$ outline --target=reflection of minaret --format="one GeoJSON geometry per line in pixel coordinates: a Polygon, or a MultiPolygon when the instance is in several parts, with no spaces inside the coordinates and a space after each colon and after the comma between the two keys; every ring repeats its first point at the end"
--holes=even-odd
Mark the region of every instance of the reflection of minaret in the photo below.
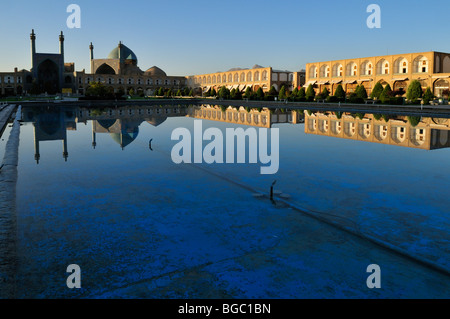
{"type": "Polygon", "coordinates": [[[63,140],[63,156],[65,160],[65,162],[67,162],[68,156],[67,141],[67,134],[63,140]]]}
{"type": "Polygon", "coordinates": [[[35,159],[37,163],[38,165],[39,163],[40,156],[39,147],[39,141],[36,135],[36,126],[34,126],[34,137],[35,153],[35,159]]]}
{"type": "Polygon", "coordinates": [[[97,144],[96,141],[96,132],[95,134],[94,130],[92,130],[92,145],[95,150],[97,144]]]}

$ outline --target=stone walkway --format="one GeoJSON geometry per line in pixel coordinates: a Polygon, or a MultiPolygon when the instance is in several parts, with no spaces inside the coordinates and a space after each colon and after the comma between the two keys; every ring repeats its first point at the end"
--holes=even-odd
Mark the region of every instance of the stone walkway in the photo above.
{"type": "MultiPolygon", "coordinates": [[[[3,161],[0,165],[0,287],[0,299],[7,298],[14,298],[16,293],[15,284],[15,275],[17,259],[16,256],[16,204],[16,187],[17,177],[18,155],[20,127],[21,111],[20,105],[5,149],[3,161]]],[[[10,115],[16,106],[8,106],[1,114],[0,124],[5,120],[5,127],[10,115]]]]}
{"type": "Polygon", "coordinates": [[[0,108],[0,137],[1,137],[4,130],[12,113],[16,107],[15,105],[5,105],[7,106],[1,105],[0,108]]]}

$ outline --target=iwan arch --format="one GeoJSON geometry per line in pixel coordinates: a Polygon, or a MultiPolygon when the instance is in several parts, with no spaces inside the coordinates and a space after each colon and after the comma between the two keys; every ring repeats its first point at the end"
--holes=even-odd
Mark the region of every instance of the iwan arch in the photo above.
{"type": "Polygon", "coordinates": [[[430,87],[436,96],[442,96],[445,90],[449,90],[450,76],[450,53],[446,53],[431,51],[430,52],[414,53],[370,57],[322,62],[307,63],[306,68],[306,80],[305,87],[313,85],[318,94],[326,87],[333,95],[339,84],[343,86],[344,90],[348,93],[354,92],[357,85],[364,85],[369,95],[375,84],[379,82],[384,86],[389,83],[393,90],[403,90],[406,92],[408,87],[412,80],[418,80],[421,84],[423,89],[430,87]]]}

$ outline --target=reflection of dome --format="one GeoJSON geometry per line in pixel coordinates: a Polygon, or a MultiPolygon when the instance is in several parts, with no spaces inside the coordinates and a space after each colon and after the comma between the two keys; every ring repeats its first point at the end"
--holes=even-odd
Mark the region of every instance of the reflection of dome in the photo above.
{"type": "Polygon", "coordinates": [[[165,77],[167,76],[165,72],[159,68],[155,66],[152,66],[154,67],[148,69],[145,73],[146,75],[153,76],[160,76],[165,77]]]}
{"type": "Polygon", "coordinates": [[[47,113],[49,114],[44,114],[40,115],[39,121],[38,121],[40,129],[48,135],[51,136],[55,134],[60,130],[61,126],[61,121],[59,117],[59,114],[47,113]]]}
{"type": "Polygon", "coordinates": [[[97,121],[99,125],[100,125],[107,130],[112,126],[115,124],[116,120],[112,119],[108,119],[110,120],[99,120],[97,121]]]}
{"type": "MultiPolygon", "coordinates": [[[[137,61],[137,57],[131,49],[130,49],[126,46],[122,44],[122,55],[125,61],[126,60],[130,60],[137,61]]],[[[108,56],[108,59],[119,59],[119,47],[116,47],[116,48],[112,50],[108,56]]]]}
{"type": "Polygon", "coordinates": [[[130,144],[137,138],[138,134],[138,128],[135,132],[129,133],[125,132],[121,133],[110,133],[110,135],[114,141],[118,143],[122,148],[124,148],[130,144]]]}
{"type": "Polygon", "coordinates": [[[148,123],[156,127],[157,126],[163,123],[168,118],[166,117],[153,117],[148,120],[147,119],[147,124],[148,123]]]}

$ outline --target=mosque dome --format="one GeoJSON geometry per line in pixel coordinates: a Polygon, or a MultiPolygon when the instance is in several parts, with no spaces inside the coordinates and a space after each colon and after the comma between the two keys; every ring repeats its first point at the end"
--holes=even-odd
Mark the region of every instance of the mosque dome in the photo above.
{"type": "MultiPolygon", "coordinates": [[[[137,57],[134,53],[133,51],[123,44],[121,44],[122,46],[122,53],[124,60],[128,60],[137,61],[137,57]]],[[[119,59],[119,46],[116,47],[116,48],[112,50],[108,56],[108,59],[119,59]]]]}
{"type": "Polygon", "coordinates": [[[161,69],[155,66],[154,66],[145,71],[146,76],[147,75],[152,76],[166,77],[167,76],[165,72],[161,69]]]}
{"type": "Polygon", "coordinates": [[[99,120],[97,121],[99,125],[106,129],[106,130],[110,130],[108,129],[115,124],[116,120],[111,119],[107,119],[105,120],[99,120]]]}

